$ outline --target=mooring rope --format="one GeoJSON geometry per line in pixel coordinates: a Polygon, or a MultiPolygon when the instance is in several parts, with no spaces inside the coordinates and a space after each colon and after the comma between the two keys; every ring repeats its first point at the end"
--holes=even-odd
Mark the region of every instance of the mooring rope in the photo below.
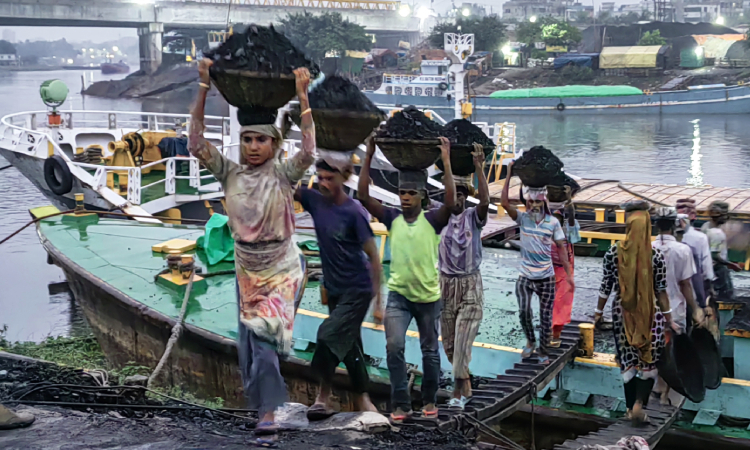
{"type": "Polygon", "coordinates": [[[170,355],[174,346],[178,339],[182,331],[188,303],[193,284],[195,273],[194,267],[190,269],[190,274],[182,304],[179,317],[172,329],[171,335],[168,341],[165,351],[156,367],[148,379],[146,387],[151,388],[155,380],[158,376],[170,355]]]}

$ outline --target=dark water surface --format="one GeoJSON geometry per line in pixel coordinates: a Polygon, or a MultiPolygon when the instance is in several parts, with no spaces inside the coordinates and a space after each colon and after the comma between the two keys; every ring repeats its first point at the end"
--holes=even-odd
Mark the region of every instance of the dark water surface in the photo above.
{"type": "MultiPolygon", "coordinates": [[[[518,148],[543,145],[555,151],[564,161],[569,172],[579,176],[656,183],[704,183],[719,186],[750,187],[750,176],[746,168],[750,160],[750,116],[696,116],[574,116],[559,118],[547,116],[481,117],[477,119],[495,122],[509,121],[518,124],[518,148]]],[[[61,269],[46,264],[46,255],[39,243],[34,228],[30,227],[0,247],[0,327],[8,325],[7,337],[12,340],[41,340],[50,335],[72,335],[81,321],[66,292],[49,295],[48,284],[64,280],[61,269]]],[[[66,82],[73,92],[80,91],[82,71],[57,71],[53,72],[0,72],[0,116],[18,112],[45,109],[38,95],[38,87],[45,79],[58,78],[66,82]]],[[[28,209],[50,203],[19,172],[12,168],[0,172],[0,238],[8,235],[30,220],[28,209]]],[[[190,98],[178,103],[170,102],[100,99],[73,94],[62,109],[188,112],[190,98]]],[[[577,294],[573,317],[583,320],[592,314],[601,276],[601,259],[579,257],[576,261],[577,294]]],[[[495,258],[499,268],[484,275],[498,278],[512,290],[512,282],[517,276],[518,252],[488,249],[488,257],[495,258]]],[[[740,288],[750,284],[750,280],[743,276],[736,280],[740,288]]],[[[99,72],[85,72],[87,79],[101,79],[99,72]]],[[[8,163],[0,158],[0,168],[8,163]]]]}

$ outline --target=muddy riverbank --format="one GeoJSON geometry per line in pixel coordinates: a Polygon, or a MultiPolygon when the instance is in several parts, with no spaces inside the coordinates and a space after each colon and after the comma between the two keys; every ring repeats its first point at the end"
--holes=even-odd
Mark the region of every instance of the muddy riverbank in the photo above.
{"type": "MultiPolygon", "coordinates": [[[[0,449],[88,449],[92,448],[167,449],[201,448],[224,449],[243,449],[254,445],[253,431],[258,416],[253,412],[235,410],[227,411],[174,400],[157,393],[147,393],[139,387],[123,387],[121,378],[106,379],[99,373],[82,371],[0,353],[0,402],[14,409],[35,414],[36,422],[28,428],[0,432],[0,449]]],[[[417,427],[391,428],[386,425],[367,431],[347,425],[345,429],[311,430],[303,425],[289,425],[287,430],[280,433],[277,440],[278,448],[293,450],[354,448],[384,450],[396,449],[423,450],[438,448],[452,450],[477,448],[475,443],[456,432],[427,431],[417,427]]]]}

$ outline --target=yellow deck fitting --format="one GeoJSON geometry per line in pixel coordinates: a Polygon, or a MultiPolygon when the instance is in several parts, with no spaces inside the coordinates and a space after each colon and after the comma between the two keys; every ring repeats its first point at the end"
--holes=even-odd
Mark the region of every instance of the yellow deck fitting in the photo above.
{"type": "Polygon", "coordinates": [[[583,351],[583,357],[590,358],[594,355],[594,325],[590,323],[579,323],[579,328],[581,339],[581,348],[583,351]]]}
{"type": "Polygon", "coordinates": [[[179,254],[187,252],[196,249],[196,241],[192,240],[180,239],[173,239],[152,246],[152,252],[175,254],[179,254]]]}

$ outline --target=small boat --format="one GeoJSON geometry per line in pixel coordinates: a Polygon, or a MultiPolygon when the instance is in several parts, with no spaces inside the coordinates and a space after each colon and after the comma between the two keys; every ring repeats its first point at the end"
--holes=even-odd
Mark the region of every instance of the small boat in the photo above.
{"type": "Polygon", "coordinates": [[[102,63],[100,67],[102,74],[126,74],[130,72],[130,67],[121,60],[116,63],[106,62],[108,63],[102,63]]]}

